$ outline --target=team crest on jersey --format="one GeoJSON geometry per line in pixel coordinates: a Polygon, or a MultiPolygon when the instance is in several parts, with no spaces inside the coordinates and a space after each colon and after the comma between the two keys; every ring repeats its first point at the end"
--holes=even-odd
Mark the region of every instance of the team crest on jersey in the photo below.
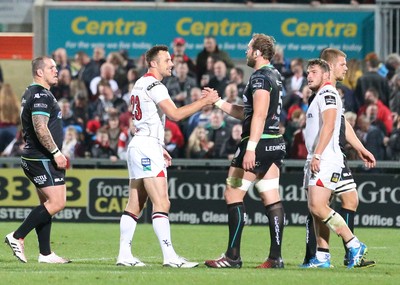
{"type": "Polygon", "coordinates": [[[339,181],[340,177],[340,173],[333,173],[330,181],[334,183],[337,183],[339,181]]]}
{"type": "Polygon", "coordinates": [[[62,117],[62,113],[60,110],[57,116],[58,119],[61,119],[62,117]]]}
{"type": "Polygon", "coordinates": [[[41,94],[40,93],[36,93],[35,95],[34,93],[34,98],[40,98],[41,96],[41,94]]]}
{"type": "Polygon", "coordinates": [[[262,78],[254,78],[251,82],[251,84],[254,90],[255,89],[259,89],[263,87],[264,83],[264,79],[262,78]]]}
{"type": "Polygon", "coordinates": [[[154,82],[147,87],[147,91],[149,91],[154,87],[158,85],[159,85],[163,84],[159,81],[156,81],[154,82]]]}
{"type": "Polygon", "coordinates": [[[143,167],[143,171],[151,171],[151,162],[149,158],[142,158],[141,161],[141,163],[143,167]]]}
{"type": "Polygon", "coordinates": [[[335,96],[331,95],[326,95],[324,96],[325,104],[328,105],[336,105],[336,100],[335,96]]]}

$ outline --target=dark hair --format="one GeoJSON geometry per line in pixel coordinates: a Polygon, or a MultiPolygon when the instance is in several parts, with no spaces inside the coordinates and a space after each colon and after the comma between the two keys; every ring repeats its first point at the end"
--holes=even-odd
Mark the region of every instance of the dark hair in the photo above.
{"type": "Polygon", "coordinates": [[[307,70],[310,66],[314,66],[316,65],[320,66],[323,71],[325,72],[329,72],[330,70],[329,64],[324,60],[319,58],[314,58],[316,59],[310,59],[307,64],[307,70]]]}
{"type": "Polygon", "coordinates": [[[260,33],[255,33],[252,38],[253,40],[252,46],[253,50],[259,50],[264,58],[271,60],[275,53],[275,41],[274,37],[270,36],[260,33]]]}
{"type": "Polygon", "coordinates": [[[32,76],[36,76],[36,72],[40,69],[44,69],[45,65],[46,65],[45,62],[46,59],[51,59],[50,57],[44,56],[40,56],[42,57],[38,57],[32,60],[31,64],[32,66],[32,76]]]}
{"type": "Polygon", "coordinates": [[[154,60],[157,56],[159,52],[160,51],[164,51],[168,52],[168,47],[165,45],[158,45],[154,46],[146,52],[145,57],[146,62],[149,67],[150,67],[150,62],[154,60]]]}

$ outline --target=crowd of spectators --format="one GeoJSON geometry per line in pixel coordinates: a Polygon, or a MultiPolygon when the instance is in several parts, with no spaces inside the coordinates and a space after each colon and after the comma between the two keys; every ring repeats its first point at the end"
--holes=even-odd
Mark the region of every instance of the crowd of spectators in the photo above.
{"type": "MultiPolygon", "coordinates": [[[[135,131],[131,118],[130,90],[138,78],[147,70],[142,57],[134,60],[130,58],[126,50],[107,53],[97,46],[90,55],[81,51],[73,55],[67,55],[66,50],[62,48],[55,50],[52,55],[57,65],[59,82],[50,89],[60,104],[65,135],[62,151],[68,158],[106,158],[113,161],[126,159],[126,148],[135,131]]],[[[392,54],[382,61],[375,53],[370,53],[362,60],[348,59],[348,71],[345,80],[337,87],[342,98],[346,117],[353,126],[359,139],[375,156],[378,160],[400,160],[400,55],[392,54]]],[[[235,64],[226,52],[219,48],[215,38],[206,36],[204,40],[204,48],[196,58],[190,58],[185,52],[186,43],[184,38],[174,38],[171,53],[174,64],[173,76],[164,78],[163,82],[168,89],[172,99],[178,107],[192,102],[201,97],[201,88],[208,86],[216,89],[224,100],[239,104],[243,104],[241,96],[245,87],[243,69],[235,64]]],[[[240,121],[225,115],[222,111],[211,106],[207,106],[184,121],[177,123],[167,119],[165,134],[165,146],[173,158],[204,158],[231,159],[240,138],[241,129],[240,121]]],[[[303,131],[305,124],[305,116],[311,91],[308,87],[304,68],[305,62],[302,58],[285,59],[283,49],[278,46],[272,62],[281,73],[284,90],[281,118],[281,130],[287,145],[287,159],[305,159],[307,153],[305,149],[303,131]]],[[[19,156],[24,145],[20,130],[19,113],[20,103],[9,84],[4,83],[0,89],[0,151],[3,156],[19,156]]],[[[357,159],[353,149],[347,145],[344,150],[349,159],[357,159]]]]}

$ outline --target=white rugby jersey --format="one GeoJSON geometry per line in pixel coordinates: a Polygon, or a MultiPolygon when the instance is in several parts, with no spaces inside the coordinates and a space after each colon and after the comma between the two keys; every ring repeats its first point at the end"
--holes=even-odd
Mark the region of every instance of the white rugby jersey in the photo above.
{"type": "Polygon", "coordinates": [[[330,160],[333,162],[337,162],[343,165],[343,158],[339,143],[339,138],[341,122],[342,106],[342,102],[336,89],[330,84],[326,84],[317,92],[308,109],[306,114],[305,143],[308,153],[307,159],[310,160],[312,157],[320,136],[320,130],[322,126],[322,113],[329,109],[337,109],[337,114],[335,124],[334,132],[330,141],[321,155],[322,159],[330,160]]]}
{"type": "Polygon", "coordinates": [[[131,92],[132,116],[136,131],[135,136],[149,136],[158,139],[160,144],[164,145],[164,136],[165,120],[166,116],[158,106],[157,104],[162,101],[170,98],[167,88],[151,74],[147,73],[136,82],[131,92]]]}

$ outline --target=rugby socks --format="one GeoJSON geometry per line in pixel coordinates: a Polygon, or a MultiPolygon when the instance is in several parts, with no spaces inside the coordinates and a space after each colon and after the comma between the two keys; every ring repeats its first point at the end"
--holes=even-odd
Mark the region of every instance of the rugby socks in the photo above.
{"type": "Polygon", "coordinates": [[[177,257],[177,255],[173,247],[171,239],[170,229],[170,225],[168,215],[168,213],[160,212],[154,212],[152,215],[152,222],[153,228],[159,241],[163,255],[164,263],[168,261],[177,257]]]}
{"type": "Polygon", "coordinates": [[[239,203],[227,204],[228,212],[229,238],[228,249],[227,247],[226,256],[229,258],[235,260],[240,258],[240,248],[242,232],[245,224],[245,208],[243,202],[237,202],[239,203]]]}
{"type": "Polygon", "coordinates": [[[39,250],[42,255],[47,255],[51,254],[50,237],[52,222],[52,218],[50,217],[47,222],[43,223],[39,225],[35,228],[37,235],[39,246],[39,250]]]}
{"type": "Polygon", "coordinates": [[[313,217],[311,213],[309,213],[305,224],[306,226],[306,251],[305,260],[304,258],[305,263],[309,263],[310,259],[314,257],[315,257],[317,244],[316,239],[313,222],[313,217]]]}
{"type": "Polygon", "coordinates": [[[119,257],[122,258],[128,258],[132,255],[131,246],[134,233],[137,225],[138,217],[135,215],[127,211],[124,211],[121,217],[120,222],[120,238],[119,257]]]}
{"type": "MultiPolygon", "coordinates": [[[[354,235],[354,223],[355,211],[349,210],[342,207],[341,209],[340,207],[339,213],[344,219],[349,228],[354,235]]],[[[348,250],[344,241],[343,240],[343,244],[346,252],[346,258],[348,254],[348,250]]]]}
{"type": "Polygon", "coordinates": [[[315,255],[318,260],[318,261],[323,262],[328,261],[326,260],[330,260],[331,254],[330,256],[329,249],[321,248],[318,247],[316,253],[316,255],[315,255]]]}
{"type": "Polygon", "coordinates": [[[270,238],[271,243],[270,248],[269,258],[273,259],[277,259],[281,257],[282,238],[283,234],[285,215],[282,202],[279,201],[273,204],[265,206],[267,216],[269,220],[270,238]]]}
{"type": "Polygon", "coordinates": [[[14,234],[14,238],[19,239],[23,239],[35,228],[39,225],[45,223],[50,219],[51,219],[51,216],[44,205],[40,205],[33,209],[20,226],[15,232],[14,234]]]}

